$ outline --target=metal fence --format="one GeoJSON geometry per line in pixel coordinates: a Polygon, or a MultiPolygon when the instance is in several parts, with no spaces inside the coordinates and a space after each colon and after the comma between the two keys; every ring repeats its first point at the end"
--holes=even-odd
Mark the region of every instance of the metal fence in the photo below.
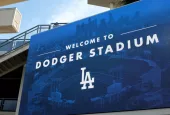
{"type": "MultiPolygon", "coordinates": [[[[48,25],[38,25],[20,34],[5,41],[4,42],[0,42],[0,57],[6,54],[11,52],[12,51],[16,50],[16,49],[25,45],[29,43],[30,41],[31,36],[45,31],[61,26],[66,24],[68,23],[61,23],[55,22],[57,23],[52,23],[48,25]]],[[[1,38],[0,40],[1,41],[1,38]]]]}
{"type": "Polygon", "coordinates": [[[48,30],[53,28],[53,26],[51,25],[40,25],[36,26],[16,36],[12,38],[0,43],[0,56],[4,55],[10,52],[15,50],[20,47],[24,46],[24,45],[29,43],[30,41],[31,36],[37,34],[48,30]]]}
{"type": "Polygon", "coordinates": [[[16,112],[14,111],[16,111],[17,103],[17,99],[15,98],[2,98],[4,99],[0,99],[0,111],[16,112]]]}

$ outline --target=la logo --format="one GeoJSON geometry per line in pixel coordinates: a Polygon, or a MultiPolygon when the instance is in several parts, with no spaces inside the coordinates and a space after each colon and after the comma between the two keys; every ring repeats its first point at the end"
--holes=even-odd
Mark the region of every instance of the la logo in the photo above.
{"type": "Polygon", "coordinates": [[[90,72],[85,72],[86,68],[87,67],[83,67],[82,69],[81,67],[82,75],[82,81],[79,83],[84,86],[81,87],[82,91],[83,90],[87,89],[87,83],[88,85],[88,89],[90,89],[94,88],[94,85],[91,83],[94,83],[94,78],[91,78],[90,72]]]}

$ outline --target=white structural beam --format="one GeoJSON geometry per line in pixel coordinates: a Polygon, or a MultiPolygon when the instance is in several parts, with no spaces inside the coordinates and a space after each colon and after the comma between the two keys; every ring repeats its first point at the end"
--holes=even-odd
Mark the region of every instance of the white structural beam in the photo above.
{"type": "Polygon", "coordinates": [[[0,9],[0,33],[14,33],[19,32],[20,28],[20,27],[22,16],[18,9],[16,8],[3,8],[5,9],[0,9]]]}
{"type": "Polygon", "coordinates": [[[24,79],[25,73],[26,65],[24,65],[23,70],[21,81],[19,93],[18,98],[17,106],[15,115],[19,115],[19,111],[21,99],[23,87],[24,79]]]}
{"type": "Polygon", "coordinates": [[[25,1],[27,0],[0,0],[0,6],[3,6],[12,4],[25,1]]]}
{"type": "Polygon", "coordinates": [[[114,4],[112,3],[109,4],[110,9],[113,9],[114,8],[114,4]]]}

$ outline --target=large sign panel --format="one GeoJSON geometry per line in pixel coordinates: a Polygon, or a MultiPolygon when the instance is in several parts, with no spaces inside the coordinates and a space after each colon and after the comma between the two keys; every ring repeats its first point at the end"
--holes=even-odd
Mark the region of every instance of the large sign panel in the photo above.
{"type": "Polygon", "coordinates": [[[116,112],[134,110],[141,110],[161,108],[165,108],[170,107],[170,50],[170,0],[143,0],[143,1],[114,10],[113,10],[72,23],[37,35],[33,36],[31,40],[25,75],[24,84],[21,101],[20,115],[65,115],[78,114],[99,113],[116,112]]]}

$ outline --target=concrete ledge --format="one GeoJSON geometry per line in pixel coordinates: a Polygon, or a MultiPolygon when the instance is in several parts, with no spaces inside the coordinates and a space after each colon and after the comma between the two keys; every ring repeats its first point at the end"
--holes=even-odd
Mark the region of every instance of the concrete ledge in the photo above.
{"type": "Polygon", "coordinates": [[[15,115],[15,112],[0,112],[0,115],[15,115]]]}
{"type": "Polygon", "coordinates": [[[15,50],[4,55],[0,56],[0,63],[2,63],[2,62],[11,58],[27,50],[28,50],[29,46],[29,44],[25,44],[25,45],[15,50]]]}
{"type": "MultiPolygon", "coordinates": [[[[155,109],[149,110],[135,111],[120,112],[111,113],[107,113],[95,114],[98,115],[170,115],[170,108],[168,109],[155,109]]],[[[95,115],[93,114],[87,114],[90,115],[95,115]]]]}

